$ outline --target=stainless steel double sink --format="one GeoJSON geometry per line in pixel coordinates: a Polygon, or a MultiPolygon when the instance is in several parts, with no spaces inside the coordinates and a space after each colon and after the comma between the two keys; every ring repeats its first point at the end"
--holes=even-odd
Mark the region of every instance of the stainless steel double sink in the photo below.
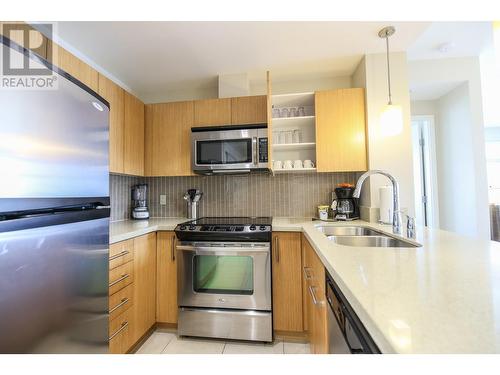
{"type": "Polygon", "coordinates": [[[394,248],[412,248],[421,247],[421,245],[390,236],[380,231],[371,228],[359,226],[318,226],[317,229],[325,235],[330,240],[340,245],[348,246],[394,248]]]}

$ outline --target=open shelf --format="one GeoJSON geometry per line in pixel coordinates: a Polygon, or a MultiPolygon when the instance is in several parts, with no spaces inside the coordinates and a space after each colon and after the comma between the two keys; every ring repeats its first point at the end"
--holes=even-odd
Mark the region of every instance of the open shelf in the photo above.
{"type": "Polygon", "coordinates": [[[278,144],[273,144],[273,151],[278,151],[282,150],[284,151],[297,150],[301,150],[314,149],[317,143],[313,142],[307,142],[305,143],[298,143],[278,144]]]}
{"type": "Polygon", "coordinates": [[[314,106],[314,92],[307,92],[305,93],[300,93],[284,94],[272,95],[272,102],[273,106],[278,108],[285,107],[313,106],[314,106]]]}
{"type": "Polygon", "coordinates": [[[296,169],[273,169],[273,172],[276,173],[299,173],[316,172],[316,168],[298,168],[296,169]]]}
{"type": "Polygon", "coordinates": [[[310,116],[287,117],[277,117],[272,119],[273,127],[280,128],[291,127],[314,126],[315,124],[315,116],[314,115],[310,116]]]}

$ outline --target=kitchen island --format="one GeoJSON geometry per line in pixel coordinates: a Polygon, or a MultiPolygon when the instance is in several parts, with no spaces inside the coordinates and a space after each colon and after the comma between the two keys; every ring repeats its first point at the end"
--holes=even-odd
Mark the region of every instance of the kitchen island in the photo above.
{"type": "MultiPolygon", "coordinates": [[[[384,353],[500,353],[500,260],[500,243],[461,236],[450,232],[418,227],[416,240],[423,247],[409,248],[381,248],[344,246],[333,243],[316,227],[323,225],[358,225],[370,227],[391,234],[392,227],[362,221],[325,223],[304,218],[273,218],[273,231],[295,231],[303,233],[353,308],[380,349],[384,353]]],[[[164,218],[138,222],[132,221],[115,222],[110,225],[112,243],[159,230],[173,230],[176,224],[187,220],[183,218],[164,218]]]]}

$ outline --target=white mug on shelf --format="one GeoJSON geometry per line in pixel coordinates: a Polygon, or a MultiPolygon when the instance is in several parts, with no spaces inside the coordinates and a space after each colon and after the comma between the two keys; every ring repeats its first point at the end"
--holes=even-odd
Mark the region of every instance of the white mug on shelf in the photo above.
{"type": "Polygon", "coordinates": [[[295,160],[293,164],[293,168],[296,169],[301,169],[303,168],[303,164],[302,160],[295,160]]]}
{"type": "Polygon", "coordinates": [[[313,164],[312,160],[305,160],[303,164],[304,166],[304,168],[314,168],[314,162],[313,164]]]}
{"type": "Polygon", "coordinates": [[[293,168],[293,164],[291,160],[285,160],[283,166],[284,169],[291,169],[293,168]]]}
{"type": "Polygon", "coordinates": [[[276,170],[283,169],[283,165],[282,161],[278,160],[276,160],[275,162],[274,160],[273,166],[274,170],[276,170]]]}

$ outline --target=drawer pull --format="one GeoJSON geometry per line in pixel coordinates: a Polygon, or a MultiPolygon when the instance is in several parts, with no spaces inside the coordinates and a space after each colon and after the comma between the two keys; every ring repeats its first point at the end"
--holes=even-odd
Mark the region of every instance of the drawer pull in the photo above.
{"type": "Polygon", "coordinates": [[[308,272],[312,269],[309,267],[303,267],[304,275],[306,280],[310,280],[314,277],[308,272]]]}
{"type": "Polygon", "coordinates": [[[127,250],[125,250],[109,258],[109,260],[113,260],[126,255],[130,252],[127,250]]]}
{"type": "Polygon", "coordinates": [[[314,306],[315,305],[323,305],[324,303],[324,301],[318,301],[317,296],[316,298],[315,291],[316,287],[310,286],[309,287],[309,292],[312,298],[314,306]]]}
{"type": "Polygon", "coordinates": [[[122,306],[129,302],[129,299],[125,297],[126,298],[123,298],[119,304],[112,308],[109,312],[110,314],[122,306]]]}
{"type": "Polygon", "coordinates": [[[120,282],[124,280],[129,277],[129,274],[123,274],[125,275],[121,275],[121,277],[109,284],[109,287],[111,287],[120,282]]]}
{"type": "Polygon", "coordinates": [[[126,321],[122,323],[120,328],[114,333],[109,337],[109,341],[113,339],[116,336],[122,331],[126,328],[127,328],[129,324],[128,321],[126,321]]]}

